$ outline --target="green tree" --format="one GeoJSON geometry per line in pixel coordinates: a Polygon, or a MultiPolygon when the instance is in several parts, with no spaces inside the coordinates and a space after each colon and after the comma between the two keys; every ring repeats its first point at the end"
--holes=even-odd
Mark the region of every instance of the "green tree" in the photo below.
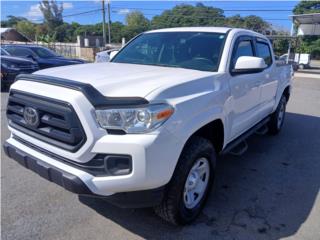
{"type": "Polygon", "coordinates": [[[137,11],[130,12],[132,13],[127,14],[125,22],[126,22],[126,25],[123,30],[123,34],[124,36],[127,40],[132,38],[137,35],[149,29],[150,27],[150,22],[141,12],[137,11]]]}
{"type": "Polygon", "coordinates": [[[251,16],[244,17],[243,21],[243,26],[244,28],[252,30],[257,32],[264,33],[267,29],[268,31],[270,27],[271,26],[260,17],[253,15],[249,15],[251,16]]]}
{"type": "Polygon", "coordinates": [[[8,15],[6,20],[1,21],[1,27],[15,27],[19,21],[28,21],[27,19],[23,17],[19,17],[10,15],[8,15]]]}
{"type": "Polygon", "coordinates": [[[76,39],[73,38],[73,29],[69,26],[71,25],[67,23],[63,23],[59,25],[55,28],[54,34],[55,32],[56,36],[56,40],[60,41],[61,42],[70,42],[76,39]]]}
{"type": "Polygon", "coordinates": [[[29,21],[25,20],[17,22],[16,27],[17,31],[21,33],[31,40],[35,40],[35,38],[36,28],[34,24],[29,21]]]}
{"type": "Polygon", "coordinates": [[[311,46],[311,56],[313,59],[317,59],[320,60],[320,38],[316,39],[318,40],[313,41],[312,45],[311,46]]]}
{"type": "Polygon", "coordinates": [[[48,29],[47,26],[46,26],[43,24],[36,24],[35,27],[35,37],[37,41],[40,35],[41,36],[48,34],[46,33],[48,33],[48,29]]]}
{"type": "Polygon", "coordinates": [[[288,39],[283,38],[281,39],[275,39],[273,42],[273,48],[275,55],[280,56],[286,53],[287,53],[288,49],[289,43],[288,39]]]}
{"type": "Polygon", "coordinates": [[[175,7],[173,9],[164,11],[162,14],[153,18],[151,23],[153,28],[181,27],[186,26],[222,26],[225,22],[225,17],[222,9],[212,7],[208,7],[202,4],[203,3],[199,3],[195,6],[186,4],[182,4],[175,7]]]}
{"type": "Polygon", "coordinates": [[[218,8],[205,6],[203,3],[199,3],[194,6],[186,4],[182,4],[175,7],[173,9],[164,11],[160,16],[155,16],[152,20],[152,28],[182,27],[185,26],[222,26],[237,27],[241,27],[249,29],[260,32],[264,32],[270,28],[270,25],[261,18],[257,16],[251,15],[253,16],[241,17],[240,15],[236,15],[231,17],[225,17],[223,10],[218,8]]]}
{"type": "Polygon", "coordinates": [[[316,13],[320,13],[320,1],[305,1],[305,0],[300,2],[294,7],[293,12],[295,14],[299,14],[316,13]]]}
{"type": "MultiPolygon", "coordinates": [[[[313,58],[320,58],[320,43],[319,36],[304,36],[302,39],[301,36],[298,40],[299,44],[298,45],[297,51],[301,53],[310,53],[313,58]]],[[[320,13],[320,1],[302,1],[297,4],[293,10],[294,15],[295,14],[305,14],[316,13],[320,13]]]]}
{"type": "Polygon", "coordinates": [[[238,28],[240,28],[244,27],[245,23],[244,19],[238,14],[237,15],[229,17],[226,22],[226,26],[238,28]]]}
{"type": "Polygon", "coordinates": [[[133,27],[140,27],[144,29],[148,29],[149,25],[149,21],[141,12],[137,11],[133,11],[133,12],[127,14],[125,21],[128,26],[133,27]]]}
{"type": "Polygon", "coordinates": [[[112,22],[111,25],[111,41],[114,43],[120,43],[122,39],[125,26],[120,22],[112,22]]]}
{"type": "Polygon", "coordinates": [[[56,0],[50,0],[52,1],[47,0],[43,0],[40,4],[40,9],[43,15],[44,19],[44,23],[47,27],[50,34],[55,33],[56,36],[58,41],[63,41],[65,33],[63,31],[64,28],[57,28],[60,27],[63,23],[63,16],[62,18],[63,6],[61,2],[58,6],[58,4],[56,0]]]}

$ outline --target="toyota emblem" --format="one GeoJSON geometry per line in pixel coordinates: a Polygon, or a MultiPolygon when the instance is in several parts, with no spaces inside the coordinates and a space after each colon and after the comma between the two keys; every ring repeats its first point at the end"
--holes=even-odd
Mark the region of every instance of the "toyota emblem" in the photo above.
{"type": "Polygon", "coordinates": [[[39,125],[39,114],[37,110],[31,107],[26,107],[24,110],[24,114],[23,114],[25,122],[26,122],[29,126],[36,127],[39,125]]]}

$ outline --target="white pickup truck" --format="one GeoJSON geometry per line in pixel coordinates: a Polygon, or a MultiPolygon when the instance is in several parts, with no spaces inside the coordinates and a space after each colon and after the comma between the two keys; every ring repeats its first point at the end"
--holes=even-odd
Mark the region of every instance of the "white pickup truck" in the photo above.
{"type": "Polygon", "coordinates": [[[280,66],[276,65],[271,45],[267,38],[260,34],[248,30],[210,27],[195,27],[156,30],[143,33],[132,40],[113,57],[111,62],[77,65],[54,68],[39,71],[34,74],[20,75],[10,89],[7,111],[8,123],[11,135],[4,145],[6,154],[30,170],[74,193],[94,196],[105,199],[120,207],[154,207],[157,214],[173,224],[185,224],[194,220],[203,207],[214,180],[216,160],[218,156],[231,151],[249,135],[262,128],[267,129],[272,134],[279,133],[284,120],[286,104],[290,95],[292,70],[288,65],[280,66]]]}

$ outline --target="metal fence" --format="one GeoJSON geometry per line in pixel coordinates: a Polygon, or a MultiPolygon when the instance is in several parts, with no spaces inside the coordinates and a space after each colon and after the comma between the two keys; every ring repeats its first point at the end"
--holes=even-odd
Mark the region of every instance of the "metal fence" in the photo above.
{"type": "Polygon", "coordinates": [[[60,55],[67,57],[74,58],[80,58],[80,46],[74,43],[49,43],[37,42],[34,44],[41,46],[46,47],[54,51],[60,55]]]}

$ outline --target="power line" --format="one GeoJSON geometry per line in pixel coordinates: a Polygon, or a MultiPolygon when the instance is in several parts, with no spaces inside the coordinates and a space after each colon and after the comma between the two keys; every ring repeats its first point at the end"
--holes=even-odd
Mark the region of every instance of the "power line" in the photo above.
{"type": "Polygon", "coordinates": [[[79,15],[83,15],[89,13],[101,11],[103,9],[99,8],[101,9],[97,9],[83,12],[76,13],[67,15],[64,15],[61,17],[65,18],[79,15]]]}
{"type": "Polygon", "coordinates": [[[95,8],[90,8],[81,6],[83,7],[79,7],[77,6],[76,8],[64,9],[63,8],[63,13],[65,14],[74,13],[75,11],[78,12],[92,10],[97,9],[95,8]]]}
{"type": "MultiPolygon", "coordinates": [[[[63,15],[62,18],[66,18],[71,17],[82,15],[95,13],[100,11],[103,9],[101,8],[97,9],[95,9],[83,12],[73,13],[74,14],[63,15]]],[[[45,20],[44,18],[40,18],[38,19],[34,19],[31,21],[37,22],[41,22],[45,20]]]]}

